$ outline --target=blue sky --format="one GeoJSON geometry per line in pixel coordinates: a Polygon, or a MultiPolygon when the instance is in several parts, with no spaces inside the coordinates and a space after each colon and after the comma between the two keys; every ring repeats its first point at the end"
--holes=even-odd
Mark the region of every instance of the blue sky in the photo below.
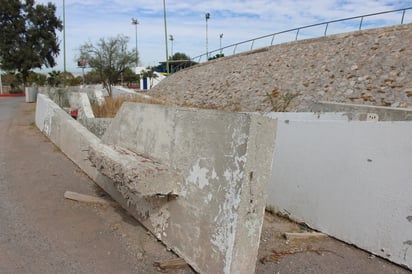
{"type": "MultiPolygon", "coordinates": [[[[322,22],[332,20],[401,8],[412,7],[412,1],[366,0],[362,1],[306,0],[290,0],[286,1],[256,0],[251,1],[241,0],[222,1],[216,0],[194,0],[188,1],[166,0],[168,35],[174,35],[173,52],[183,52],[192,57],[205,53],[206,49],[206,26],[205,13],[209,11],[210,15],[208,22],[208,47],[209,51],[219,48],[219,35],[223,33],[222,46],[289,29],[322,22]]],[[[129,49],[135,48],[135,26],[131,24],[131,17],[137,18],[139,22],[137,30],[141,66],[152,66],[165,59],[164,23],[163,18],[163,0],[65,0],[66,20],[66,54],[67,70],[76,74],[80,73],[76,61],[79,46],[89,41],[94,43],[101,38],[113,37],[120,33],[130,38],[129,49]]],[[[329,27],[330,32],[338,32],[354,30],[353,26],[360,23],[354,20],[353,24],[338,24],[329,27]]],[[[63,0],[37,0],[37,3],[53,2],[57,8],[57,16],[62,19],[63,0]]],[[[395,24],[400,21],[401,14],[380,16],[379,20],[395,24]]],[[[54,69],[63,70],[63,45],[61,53],[57,59],[58,65],[54,69]]],[[[323,33],[324,27],[301,33],[303,38],[315,31],[323,33]]],[[[412,9],[406,13],[405,23],[412,22],[412,9]]],[[[168,39],[169,47],[169,55],[171,55],[171,43],[168,39]]],[[[261,41],[262,46],[270,41],[261,41]]],[[[63,41],[63,33],[58,35],[63,41]]],[[[369,22],[365,21],[366,27],[369,22]]]]}

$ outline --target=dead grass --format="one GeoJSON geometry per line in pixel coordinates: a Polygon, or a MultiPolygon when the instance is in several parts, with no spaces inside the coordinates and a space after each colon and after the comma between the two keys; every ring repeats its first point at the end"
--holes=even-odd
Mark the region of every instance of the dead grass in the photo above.
{"type": "Polygon", "coordinates": [[[232,112],[237,112],[241,110],[240,102],[229,102],[224,105],[208,104],[207,103],[191,104],[185,101],[181,104],[174,103],[165,101],[157,98],[150,98],[148,99],[141,96],[125,96],[123,97],[105,97],[105,104],[101,106],[96,103],[92,104],[92,109],[96,118],[113,118],[119,110],[124,102],[131,102],[151,104],[168,105],[178,105],[182,107],[192,108],[209,109],[232,112]]]}
{"type": "Polygon", "coordinates": [[[91,105],[95,116],[95,117],[100,118],[113,118],[119,110],[123,103],[126,102],[144,103],[149,104],[156,104],[167,105],[167,103],[158,99],[152,98],[148,99],[141,96],[126,96],[122,97],[105,97],[105,105],[100,106],[96,103],[91,105]]]}

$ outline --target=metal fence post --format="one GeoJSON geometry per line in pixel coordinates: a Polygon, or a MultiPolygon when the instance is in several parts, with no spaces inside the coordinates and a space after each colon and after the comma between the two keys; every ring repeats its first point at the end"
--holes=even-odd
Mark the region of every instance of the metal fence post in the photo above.
{"type": "Polygon", "coordinates": [[[326,23],[325,32],[324,30],[324,35],[325,37],[327,33],[328,25],[330,23],[326,23]]]}
{"type": "Polygon", "coordinates": [[[401,23],[402,25],[403,23],[406,10],[404,9],[402,14],[401,23]]]}

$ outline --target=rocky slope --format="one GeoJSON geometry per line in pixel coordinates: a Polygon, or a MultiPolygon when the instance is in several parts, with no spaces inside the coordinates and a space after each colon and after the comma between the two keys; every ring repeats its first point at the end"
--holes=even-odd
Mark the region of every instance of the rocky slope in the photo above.
{"type": "Polygon", "coordinates": [[[314,101],[333,101],[381,106],[404,107],[412,108],[412,37],[412,24],[360,31],[281,44],[211,61],[183,70],[168,77],[149,92],[151,95],[186,106],[193,106],[222,109],[233,111],[282,111],[290,100],[286,111],[304,111],[314,101]]]}

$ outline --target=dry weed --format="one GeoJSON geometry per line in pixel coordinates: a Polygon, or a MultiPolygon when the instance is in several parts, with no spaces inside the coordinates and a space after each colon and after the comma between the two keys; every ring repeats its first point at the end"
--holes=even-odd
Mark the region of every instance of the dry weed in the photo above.
{"type": "Polygon", "coordinates": [[[113,118],[119,110],[124,102],[146,103],[147,104],[157,104],[166,105],[167,103],[158,99],[152,98],[143,98],[145,97],[135,95],[135,96],[108,97],[105,97],[105,105],[100,106],[96,103],[91,105],[95,116],[95,117],[102,118],[113,118]]]}

